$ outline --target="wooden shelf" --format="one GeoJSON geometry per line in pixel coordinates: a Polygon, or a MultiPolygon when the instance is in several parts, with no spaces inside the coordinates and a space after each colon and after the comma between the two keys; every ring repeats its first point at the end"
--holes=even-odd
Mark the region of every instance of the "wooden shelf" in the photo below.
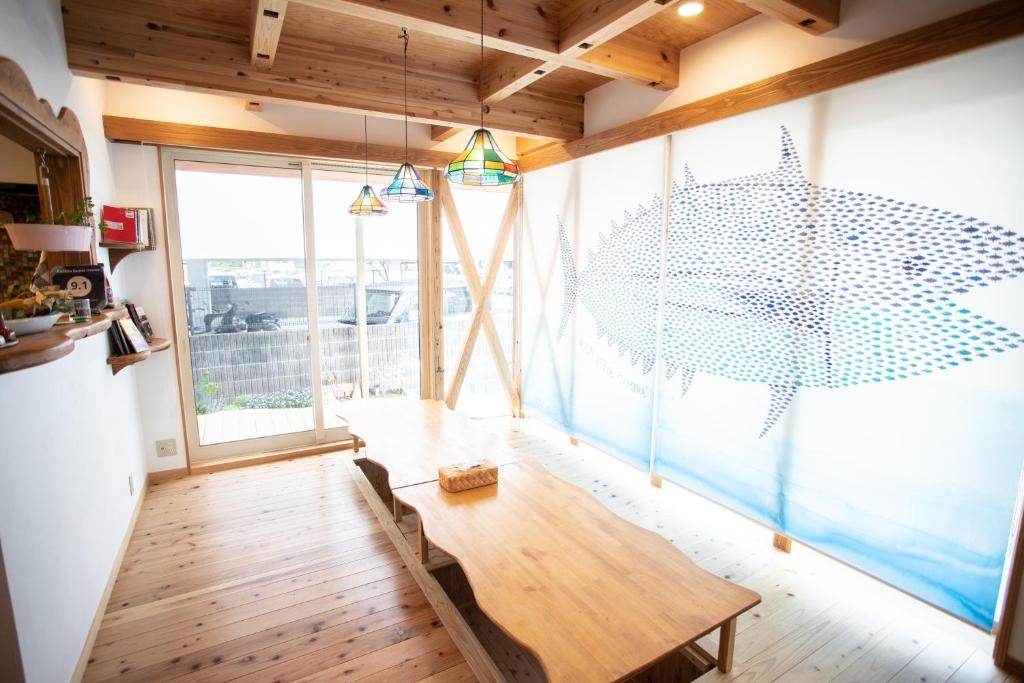
{"type": "Polygon", "coordinates": [[[113,242],[100,242],[99,247],[108,249],[109,253],[110,267],[111,274],[117,265],[128,255],[138,252],[154,250],[154,245],[148,245],[136,244],[113,242]]]}
{"type": "Polygon", "coordinates": [[[146,359],[153,353],[163,351],[169,348],[171,343],[169,339],[153,337],[149,342],[149,350],[139,353],[120,355],[113,355],[107,358],[107,363],[111,366],[114,376],[123,369],[146,359]]]}
{"type": "Polygon", "coordinates": [[[0,374],[11,372],[51,362],[71,353],[77,340],[104,332],[111,327],[112,321],[125,315],[125,309],[119,308],[104,311],[94,316],[87,322],[55,326],[48,331],[19,337],[17,345],[0,348],[0,374]]]}

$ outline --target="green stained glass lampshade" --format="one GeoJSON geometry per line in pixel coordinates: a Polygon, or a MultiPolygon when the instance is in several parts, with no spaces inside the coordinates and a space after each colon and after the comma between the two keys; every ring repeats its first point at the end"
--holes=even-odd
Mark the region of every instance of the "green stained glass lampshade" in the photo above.
{"type": "Polygon", "coordinates": [[[516,164],[509,159],[502,153],[491,134],[488,130],[482,128],[475,131],[466,148],[458,157],[448,164],[445,176],[452,182],[465,185],[481,186],[504,185],[514,183],[519,177],[519,170],[516,164]]]}
{"type": "Polygon", "coordinates": [[[403,163],[398,170],[392,182],[381,191],[381,195],[385,201],[406,203],[411,202],[431,201],[434,197],[434,192],[426,186],[413,166],[408,163],[403,163]]]}
{"type": "Polygon", "coordinates": [[[386,215],[388,210],[386,206],[376,196],[370,185],[364,185],[355,200],[350,206],[348,210],[350,214],[358,216],[375,216],[386,215]]]}

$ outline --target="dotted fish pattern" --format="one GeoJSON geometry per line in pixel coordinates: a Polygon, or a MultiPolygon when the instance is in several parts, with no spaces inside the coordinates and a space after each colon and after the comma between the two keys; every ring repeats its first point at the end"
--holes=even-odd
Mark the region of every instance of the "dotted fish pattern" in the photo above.
{"type": "MultiPolygon", "coordinates": [[[[783,127],[780,164],[771,172],[699,185],[686,167],[681,184],[674,181],[670,197],[666,285],[663,318],[662,359],[668,378],[680,371],[684,394],[695,373],[770,385],[772,397],[760,436],[769,432],[800,387],[837,388],[911,378],[956,367],[1019,347],[1022,335],[957,304],[954,297],[1024,273],[1024,236],[973,217],[857,191],[820,187],[806,181],[789,133],[783,127]]],[[[588,254],[585,268],[567,282],[563,329],[577,296],[594,318],[599,333],[646,372],[654,367],[662,217],[662,201],[657,195],[600,238],[597,252],[588,254]]],[[[563,261],[573,266],[569,241],[560,227],[563,261]]]]}

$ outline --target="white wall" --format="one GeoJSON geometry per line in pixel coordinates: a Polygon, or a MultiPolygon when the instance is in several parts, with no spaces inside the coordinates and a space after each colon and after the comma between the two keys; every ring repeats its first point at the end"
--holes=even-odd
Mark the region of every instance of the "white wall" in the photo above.
{"type": "Polygon", "coordinates": [[[7,183],[36,184],[35,160],[32,152],[4,136],[0,136],[0,183],[7,183]]]}
{"type": "MultiPolygon", "coordinates": [[[[106,362],[110,347],[106,334],[78,342],[72,354],[56,362],[0,376],[0,396],[5,397],[5,409],[0,412],[0,537],[26,678],[46,683],[68,680],[77,662],[131,516],[146,471],[134,367],[113,376],[106,362]],[[128,475],[134,477],[135,495],[129,495],[128,475]]],[[[35,90],[57,110],[64,105],[75,111],[82,125],[88,147],[92,193],[99,205],[114,194],[108,147],[102,133],[103,82],[76,78],[67,71],[59,0],[0,0],[0,54],[17,62],[27,74],[35,90]]],[[[121,290],[120,269],[113,279],[115,290],[121,290]]]]}
{"type": "MultiPolygon", "coordinates": [[[[244,109],[246,99],[210,93],[202,93],[109,81],[105,81],[106,95],[105,114],[134,118],[266,132],[357,141],[363,141],[363,116],[316,105],[259,100],[263,103],[263,112],[251,112],[244,109]]],[[[444,142],[435,142],[430,139],[430,125],[409,123],[409,145],[414,148],[459,151],[466,145],[471,131],[466,130],[444,142]]],[[[400,146],[404,144],[403,120],[371,116],[367,124],[370,143],[400,146]]],[[[495,137],[504,152],[515,157],[515,136],[500,134],[495,137]]]]}
{"type": "MultiPolygon", "coordinates": [[[[156,244],[155,250],[130,255],[118,265],[117,270],[123,284],[123,295],[144,308],[157,336],[173,338],[174,333],[167,265],[167,248],[164,231],[157,149],[153,146],[110,144],[117,191],[110,203],[119,206],[154,207],[156,244]]],[[[145,455],[149,471],[155,471],[186,467],[185,442],[182,421],[174,348],[166,352],[154,354],[144,363],[133,366],[139,382],[139,405],[141,413],[145,455]],[[155,441],[174,438],[177,445],[177,455],[157,458],[155,441]]]]}
{"type": "Polygon", "coordinates": [[[986,4],[990,0],[935,0],[904,2],[888,0],[843,0],[840,27],[826,34],[815,36],[767,16],[757,16],[682,51],[680,63],[680,86],[668,93],[621,81],[613,81],[586,94],[584,131],[589,135],[653,114],[682,105],[844,52],[986,4]]]}

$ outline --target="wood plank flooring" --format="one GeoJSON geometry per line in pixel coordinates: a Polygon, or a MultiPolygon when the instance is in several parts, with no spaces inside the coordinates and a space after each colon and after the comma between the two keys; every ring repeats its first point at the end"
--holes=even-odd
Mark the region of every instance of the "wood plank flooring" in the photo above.
{"type": "Polygon", "coordinates": [[[297,680],[394,681],[472,681],[471,672],[342,465],[352,452],[347,451],[173,480],[149,488],[85,673],[84,681],[293,681],[297,680]]]}
{"type": "MultiPolygon", "coordinates": [[[[85,674],[85,681],[293,681],[297,680],[426,681],[473,681],[473,675],[340,464],[349,451],[179,479],[150,487],[85,674]]],[[[773,550],[770,531],[665,481],[662,489],[651,487],[645,475],[585,445],[571,446],[567,437],[534,420],[488,419],[485,425],[503,434],[514,450],[538,458],[554,474],[585,488],[623,518],[660,533],[706,569],[762,593],[763,603],[739,619],[734,670],[729,675],[710,671],[700,681],[775,681],[1020,683],[992,665],[990,636],[796,543],[792,555],[773,550]]],[[[706,650],[716,651],[715,635],[700,641],[706,650]]]]}

